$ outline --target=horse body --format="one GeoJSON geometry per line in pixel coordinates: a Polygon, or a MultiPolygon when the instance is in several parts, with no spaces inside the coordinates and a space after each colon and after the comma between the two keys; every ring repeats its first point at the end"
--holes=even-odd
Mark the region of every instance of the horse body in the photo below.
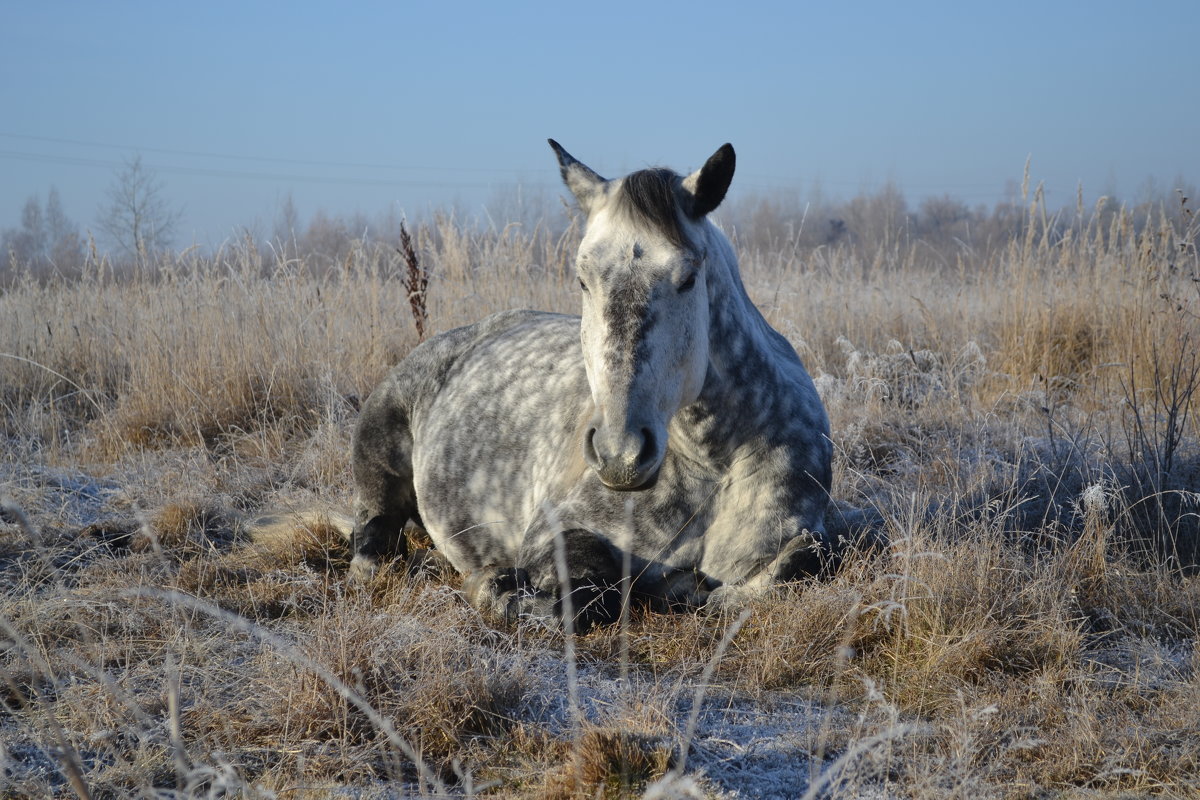
{"type": "Polygon", "coordinates": [[[367,399],[355,436],[353,462],[357,488],[355,568],[369,572],[380,554],[396,550],[405,521],[418,521],[453,566],[468,577],[467,592],[478,605],[501,613],[561,613],[559,553],[564,555],[577,607],[591,605],[596,620],[612,616],[612,587],[629,568],[636,594],[662,602],[699,603],[720,584],[761,586],[814,570],[823,542],[823,518],[830,482],[829,422],[811,381],[791,345],[767,324],[744,291],[730,243],[704,216],[722,200],[732,174],[732,148],[722,148],[700,171],[686,179],[664,170],[642,171],[619,181],[604,181],[555,145],[566,182],[589,217],[578,260],[583,316],[509,311],[436,337],[416,348],[367,399]]]}

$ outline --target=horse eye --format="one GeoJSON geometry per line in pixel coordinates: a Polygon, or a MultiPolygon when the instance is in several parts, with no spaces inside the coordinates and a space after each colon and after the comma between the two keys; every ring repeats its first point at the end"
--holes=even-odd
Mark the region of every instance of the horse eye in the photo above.
{"type": "Polygon", "coordinates": [[[679,286],[678,291],[682,293],[690,290],[695,287],[696,279],[696,274],[693,273],[679,286]]]}

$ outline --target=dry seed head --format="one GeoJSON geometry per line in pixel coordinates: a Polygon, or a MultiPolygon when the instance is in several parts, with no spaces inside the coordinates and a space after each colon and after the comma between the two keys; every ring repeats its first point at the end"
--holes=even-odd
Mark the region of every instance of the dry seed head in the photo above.
{"type": "Polygon", "coordinates": [[[1111,497],[1111,493],[1104,483],[1099,482],[1086,487],[1081,496],[1082,505],[1086,513],[1098,516],[1103,514],[1108,510],[1111,497]]]}

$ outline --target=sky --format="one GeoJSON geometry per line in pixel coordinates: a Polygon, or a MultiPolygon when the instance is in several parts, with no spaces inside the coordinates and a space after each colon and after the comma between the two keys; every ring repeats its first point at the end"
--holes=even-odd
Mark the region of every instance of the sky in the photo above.
{"type": "Polygon", "coordinates": [[[1200,4],[1196,0],[1059,2],[752,2],[407,2],[77,2],[0,0],[0,229],[17,226],[25,200],[57,188],[68,217],[91,229],[121,163],[137,154],[156,172],[166,197],[184,213],[177,244],[217,245],[245,226],[268,233],[288,195],[303,221],[314,213],[418,216],[451,205],[467,215],[499,213],[517,197],[539,201],[553,214],[562,191],[548,136],[607,178],[653,164],[693,170],[727,140],[739,156],[731,197],[818,190],[827,198],[849,197],[893,181],[911,201],[941,193],[990,207],[1020,182],[1027,158],[1053,205],[1072,205],[1080,182],[1088,199],[1107,194],[1132,200],[1149,185],[1200,180],[1200,4]]]}

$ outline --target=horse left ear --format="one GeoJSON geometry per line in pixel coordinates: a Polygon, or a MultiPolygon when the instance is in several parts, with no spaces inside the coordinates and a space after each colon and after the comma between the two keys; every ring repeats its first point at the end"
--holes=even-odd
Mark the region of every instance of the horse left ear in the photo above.
{"type": "Polygon", "coordinates": [[[731,183],[735,168],[735,152],[731,144],[726,143],[711,156],[701,169],[684,179],[682,186],[691,199],[688,215],[696,221],[717,208],[723,200],[731,183]]]}
{"type": "Polygon", "coordinates": [[[589,214],[597,198],[603,194],[607,181],[581,162],[576,159],[552,138],[547,140],[554,151],[558,160],[563,181],[575,197],[584,214],[589,214]]]}

